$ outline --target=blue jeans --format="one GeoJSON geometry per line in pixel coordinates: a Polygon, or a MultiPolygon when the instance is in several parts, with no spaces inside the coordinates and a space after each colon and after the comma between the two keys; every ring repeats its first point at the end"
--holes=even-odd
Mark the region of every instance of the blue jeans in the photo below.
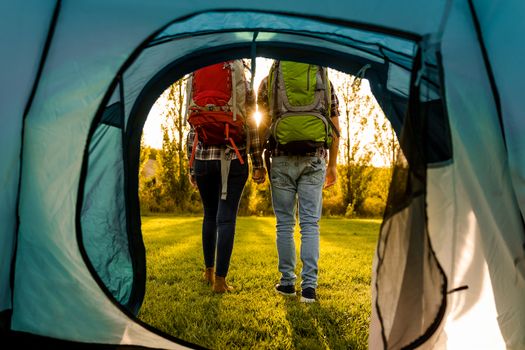
{"type": "Polygon", "coordinates": [[[248,165],[246,161],[242,166],[238,160],[232,160],[229,171],[227,187],[227,195],[226,200],[221,200],[221,191],[222,187],[221,178],[221,169],[220,160],[195,160],[194,166],[195,176],[197,184],[204,208],[204,216],[202,228],[202,241],[205,267],[216,267],[216,276],[226,277],[229,268],[230,260],[233,248],[237,213],[240,200],[244,187],[248,177],[248,165]]]}
{"type": "Polygon", "coordinates": [[[323,158],[306,156],[280,156],[272,158],[271,175],[272,201],[277,223],[277,247],[279,259],[278,267],[281,274],[280,285],[294,285],[297,277],[295,273],[296,261],[296,255],[294,237],[296,207],[298,203],[301,238],[300,257],[303,264],[301,274],[301,288],[317,288],[319,249],[319,222],[322,212],[322,194],[326,173],[326,163],[323,158]]]}

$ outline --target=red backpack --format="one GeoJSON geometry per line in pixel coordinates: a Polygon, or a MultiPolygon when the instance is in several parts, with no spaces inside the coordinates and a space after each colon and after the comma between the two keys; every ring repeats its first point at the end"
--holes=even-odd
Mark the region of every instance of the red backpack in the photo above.
{"type": "Polygon", "coordinates": [[[196,134],[190,159],[190,168],[192,165],[198,140],[204,145],[229,145],[234,149],[240,162],[244,164],[237,145],[244,145],[247,133],[245,129],[246,111],[245,105],[247,85],[244,75],[244,67],[242,61],[236,60],[207,66],[194,72],[190,81],[191,89],[188,105],[188,121],[193,128],[196,134]]]}

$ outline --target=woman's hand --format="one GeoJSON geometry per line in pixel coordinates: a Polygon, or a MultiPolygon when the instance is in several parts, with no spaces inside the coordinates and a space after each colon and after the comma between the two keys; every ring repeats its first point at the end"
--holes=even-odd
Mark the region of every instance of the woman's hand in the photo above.
{"type": "Polygon", "coordinates": [[[188,174],[189,179],[190,183],[191,184],[193,188],[197,188],[197,185],[195,175],[188,174]]]}

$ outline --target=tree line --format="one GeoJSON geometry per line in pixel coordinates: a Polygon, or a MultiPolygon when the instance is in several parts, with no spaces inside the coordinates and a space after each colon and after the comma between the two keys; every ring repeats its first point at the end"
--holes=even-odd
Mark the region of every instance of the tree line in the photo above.
{"type": "MultiPolygon", "coordinates": [[[[341,136],[338,160],[338,180],[336,185],[324,190],[323,216],[368,217],[381,217],[385,208],[395,155],[399,147],[394,131],[371,93],[366,80],[330,69],[330,77],[336,90],[339,101],[341,136]]],[[[184,121],[187,78],[183,78],[170,86],[156,102],[162,106],[162,148],[155,149],[145,144],[143,138],[141,146],[140,184],[139,193],[142,213],[202,214],[202,207],[198,191],[190,185],[188,177],[188,156],[186,150],[186,137],[189,127],[184,121]]],[[[272,215],[271,194],[268,178],[264,185],[257,185],[249,178],[244,190],[239,209],[239,215],[272,215]]]]}

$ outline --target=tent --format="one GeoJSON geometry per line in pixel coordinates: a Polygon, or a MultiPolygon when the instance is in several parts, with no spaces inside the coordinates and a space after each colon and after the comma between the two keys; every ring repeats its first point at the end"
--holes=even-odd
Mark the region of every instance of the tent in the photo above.
{"type": "Polygon", "coordinates": [[[525,79],[524,1],[455,0],[441,1],[389,0],[261,1],[81,0],[0,0],[0,88],[0,150],[0,317],[2,329],[19,343],[34,337],[35,341],[106,347],[128,346],[173,349],[197,346],[161,333],[135,318],[144,296],[145,264],[137,193],[139,142],[147,112],[160,92],[171,83],[194,69],[229,58],[252,57],[284,58],[326,65],[352,74],[363,73],[399,138],[404,153],[396,167],[373,266],[372,302],[369,343],[371,349],[431,348],[440,349],[525,349],[525,232],[523,218],[525,214],[525,103],[519,87],[525,79]]]}

